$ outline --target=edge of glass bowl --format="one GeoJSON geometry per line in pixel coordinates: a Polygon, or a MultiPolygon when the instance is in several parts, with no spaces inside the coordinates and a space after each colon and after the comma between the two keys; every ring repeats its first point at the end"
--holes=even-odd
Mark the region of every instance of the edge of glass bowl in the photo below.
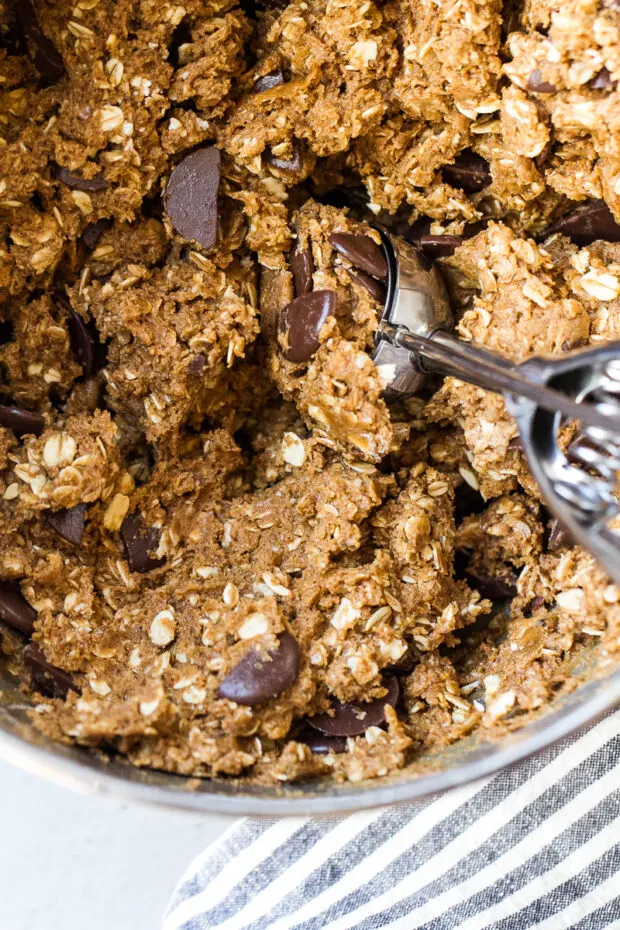
{"type": "Polygon", "coordinates": [[[108,796],[141,803],[200,813],[236,816],[274,816],[333,815],[414,801],[480,780],[547,748],[596,720],[620,704],[620,667],[607,675],[590,680],[550,707],[532,722],[500,739],[464,751],[458,761],[441,769],[423,774],[401,772],[381,782],[334,784],[322,781],[277,788],[247,785],[230,780],[192,780],[182,776],[136,768],[122,762],[105,760],[90,750],[58,744],[44,737],[30,724],[13,719],[6,713],[0,713],[0,758],[30,773],[84,794],[108,796]]]}

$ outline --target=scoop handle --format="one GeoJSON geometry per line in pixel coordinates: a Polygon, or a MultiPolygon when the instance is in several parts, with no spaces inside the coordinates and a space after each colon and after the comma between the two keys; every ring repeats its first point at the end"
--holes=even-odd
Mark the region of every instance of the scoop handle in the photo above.
{"type": "Polygon", "coordinates": [[[381,337],[390,339],[395,345],[411,352],[418,367],[427,372],[433,372],[455,377],[488,390],[525,397],[544,409],[560,413],[569,418],[581,421],[585,425],[599,428],[620,435],[620,415],[607,413],[597,405],[575,401],[562,392],[529,380],[510,362],[485,350],[463,341],[444,331],[438,330],[430,336],[421,336],[399,327],[384,323],[381,327],[381,337]]]}

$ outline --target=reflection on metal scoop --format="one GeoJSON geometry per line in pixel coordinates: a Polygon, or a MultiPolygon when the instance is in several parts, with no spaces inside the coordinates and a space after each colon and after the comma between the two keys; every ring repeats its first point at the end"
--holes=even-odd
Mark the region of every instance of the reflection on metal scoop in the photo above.
{"type": "Polygon", "coordinates": [[[619,509],[614,492],[615,473],[620,467],[620,341],[550,359],[532,358],[519,365],[452,335],[453,319],[446,290],[437,269],[410,244],[381,232],[389,269],[388,292],[373,357],[382,377],[388,398],[416,394],[427,374],[434,373],[453,376],[486,389],[503,393],[508,409],[516,419],[527,460],[550,509],[578,542],[591,552],[614,581],[620,585],[620,536],[608,525],[619,509]],[[560,426],[567,420],[579,420],[586,443],[570,461],[557,440],[560,426]]]}

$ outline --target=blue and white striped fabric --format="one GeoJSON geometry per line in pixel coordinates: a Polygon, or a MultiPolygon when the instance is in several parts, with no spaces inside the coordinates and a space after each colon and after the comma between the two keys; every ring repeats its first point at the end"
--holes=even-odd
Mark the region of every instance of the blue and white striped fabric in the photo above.
{"type": "Polygon", "coordinates": [[[524,763],[483,781],[424,802],[328,820],[306,818],[238,821],[191,865],[176,890],[164,921],[164,930],[426,930],[523,930],[534,927],[538,930],[620,928],[620,710],[588,730],[524,763]]]}

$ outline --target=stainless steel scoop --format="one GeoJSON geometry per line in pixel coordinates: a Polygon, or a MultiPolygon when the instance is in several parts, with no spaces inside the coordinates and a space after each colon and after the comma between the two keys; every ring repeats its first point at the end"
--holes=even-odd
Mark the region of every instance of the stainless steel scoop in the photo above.
{"type": "Polygon", "coordinates": [[[388,397],[407,396],[417,392],[430,372],[451,376],[504,395],[507,408],[517,422],[526,459],[550,510],[577,541],[595,556],[612,580],[620,585],[620,531],[609,525],[620,509],[614,491],[620,461],[620,342],[607,343],[600,348],[580,350],[553,359],[534,357],[518,365],[451,334],[453,319],[446,290],[437,269],[410,244],[381,231],[388,267],[388,289],[384,312],[378,328],[374,360],[381,374],[388,397]],[[575,420],[581,423],[580,441],[567,453],[560,447],[559,432],[562,423],[575,420]]]}

